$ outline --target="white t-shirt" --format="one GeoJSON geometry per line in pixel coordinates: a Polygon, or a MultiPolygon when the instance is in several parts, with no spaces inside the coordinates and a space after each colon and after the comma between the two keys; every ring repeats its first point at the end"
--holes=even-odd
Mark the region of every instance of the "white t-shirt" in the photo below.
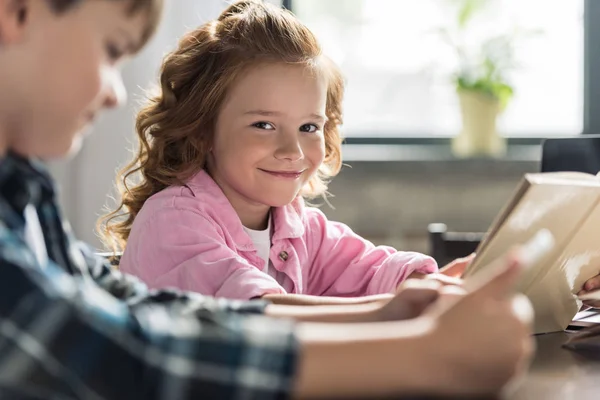
{"type": "Polygon", "coordinates": [[[273,266],[269,256],[270,254],[272,230],[272,218],[269,213],[268,227],[264,230],[254,230],[244,227],[244,231],[250,236],[257,251],[258,255],[264,262],[265,268],[263,271],[271,276],[281,284],[280,279],[284,278],[281,275],[273,266]]]}

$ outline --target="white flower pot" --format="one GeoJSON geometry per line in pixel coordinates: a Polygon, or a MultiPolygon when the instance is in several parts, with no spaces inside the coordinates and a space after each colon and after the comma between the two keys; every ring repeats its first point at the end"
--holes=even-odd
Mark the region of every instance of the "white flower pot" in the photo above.
{"type": "Polygon", "coordinates": [[[500,102],[498,100],[486,95],[475,91],[463,90],[458,90],[462,120],[462,130],[452,141],[452,150],[455,156],[460,158],[481,157],[502,157],[506,152],[506,140],[497,133],[496,125],[498,116],[501,110],[500,102]]]}

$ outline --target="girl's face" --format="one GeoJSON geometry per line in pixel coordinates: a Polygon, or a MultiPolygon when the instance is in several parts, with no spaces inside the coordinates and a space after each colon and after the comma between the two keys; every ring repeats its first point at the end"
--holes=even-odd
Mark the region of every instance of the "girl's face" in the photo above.
{"type": "Polygon", "coordinates": [[[251,69],[232,86],[218,117],[212,150],[209,156],[208,170],[239,214],[242,209],[267,210],[271,207],[279,207],[290,203],[315,173],[324,160],[325,146],[323,131],[326,119],[325,115],[327,91],[327,80],[303,66],[280,64],[262,64],[251,69]]]}

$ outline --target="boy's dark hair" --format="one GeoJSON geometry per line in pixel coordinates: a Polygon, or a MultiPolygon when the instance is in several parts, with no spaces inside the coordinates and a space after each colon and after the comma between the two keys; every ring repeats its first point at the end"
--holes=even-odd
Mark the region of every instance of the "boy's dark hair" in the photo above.
{"type": "MultiPolygon", "coordinates": [[[[117,1],[128,2],[127,15],[131,16],[135,15],[139,12],[145,12],[147,15],[147,22],[146,26],[140,47],[142,48],[155,31],[159,22],[163,6],[164,0],[105,0],[108,1],[117,1]]],[[[59,14],[65,12],[79,4],[88,0],[46,0],[52,10],[59,14]]]]}
{"type": "Polygon", "coordinates": [[[46,0],[54,11],[58,13],[61,13],[65,11],[78,3],[79,3],[83,0],[46,0]]]}
{"type": "MultiPolygon", "coordinates": [[[[63,12],[80,3],[86,0],[46,0],[56,12],[63,12]]],[[[146,0],[112,0],[115,1],[127,1],[131,3],[131,12],[135,12],[143,7],[147,7],[151,5],[152,1],[146,0]]]]}

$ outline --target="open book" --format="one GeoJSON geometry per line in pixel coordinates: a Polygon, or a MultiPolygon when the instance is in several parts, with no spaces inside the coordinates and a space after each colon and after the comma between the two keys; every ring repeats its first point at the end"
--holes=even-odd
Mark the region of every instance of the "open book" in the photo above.
{"type": "Polygon", "coordinates": [[[555,244],[554,249],[532,266],[524,270],[516,289],[527,296],[532,303],[535,311],[534,333],[544,333],[564,330],[579,310],[581,302],[576,295],[585,281],[600,272],[600,178],[592,175],[574,172],[526,174],[511,199],[495,220],[486,236],[477,249],[477,256],[465,272],[464,277],[472,276],[503,255],[514,246],[526,242],[541,229],[548,229],[554,237],[555,244]]]}

